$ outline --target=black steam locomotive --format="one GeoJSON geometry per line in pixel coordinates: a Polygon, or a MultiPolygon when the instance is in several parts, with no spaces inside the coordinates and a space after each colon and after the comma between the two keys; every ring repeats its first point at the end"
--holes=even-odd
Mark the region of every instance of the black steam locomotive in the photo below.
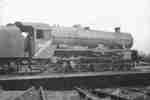
{"type": "Polygon", "coordinates": [[[128,70],[133,69],[134,63],[138,61],[138,56],[137,51],[131,49],[133,43],[133,39],[130,33],[121,33],[117,27],[115,32],[106,32],[97,30],[93,30],[88,27],[83,27],[79,25],[75,25],[71,27],[49,26],[48,24],[40,23],[32,23],[16,22],[13,24],[9,24],[5,26],[0,26],[0,68],[1,72],[8,73],[18,72],[22,71],[22,67],[26,67],[32,71],[33,67],[37,66],[41,69],[50,68],[55,68],[53,69],[61,68],[67,71],[93,71],[116,70],[128,70]]]}

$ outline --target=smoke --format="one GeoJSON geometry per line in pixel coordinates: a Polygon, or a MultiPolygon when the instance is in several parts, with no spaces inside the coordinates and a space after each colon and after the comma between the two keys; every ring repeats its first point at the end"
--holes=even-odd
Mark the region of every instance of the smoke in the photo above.
{"type": "Polygon", "coordinates": [[[5,4],[4,0],[0,0],[0,25],[3,24],[3,12],[5,5],[5,4]]]}
{"type": "Polygon", "coordinates": [[[150,53],[150,45],[149,47],[150,39],[150,34],[149,36],[150,31],[149,26],[150,28],[150,11],[149,13],[150,7],[150,1],[148,0],[43,0],[6,0],[5,12],[3,16],[4,16],[3,23],[8,23],[13,22],[18,20],[21,21],[44,22],[52,25],[53,24],[58,24],[66,26],[71,26],[75,24],[79,24],[87,26],[89,26],[96,29],[103,30],[113,31],[114,27],[119,26],[121,27],[121,31],[125,32],[129,32],[133,35],[134,39],[134,44],[133,48],[140,50],[138,51],[143,51],[147,53],[150,53]]]}

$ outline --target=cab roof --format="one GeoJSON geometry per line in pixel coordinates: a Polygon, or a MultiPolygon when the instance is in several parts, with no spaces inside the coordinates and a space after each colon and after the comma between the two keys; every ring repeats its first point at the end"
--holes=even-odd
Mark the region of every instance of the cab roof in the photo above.
{"type": "Polygon", "coordinates": [[[51,30],[51,27],[48,25],[50,24],[40,23],[35,22],[37,23],[31,22],[20,22],[21,25],[26,26],[31,26],[36,29],[49,30],[51,30]]]}

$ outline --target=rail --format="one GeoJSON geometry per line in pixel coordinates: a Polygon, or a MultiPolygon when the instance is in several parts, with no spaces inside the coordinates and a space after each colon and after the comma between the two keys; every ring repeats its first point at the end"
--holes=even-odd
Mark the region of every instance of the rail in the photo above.
{"type": "Polygon", "coordinates": [[[80,97],[85,99],[88,100],[99,100],[103,97],[108,97],[112,99],[113,100],[129,100],[131,99],[127,99],[127,98],[112,94],[104,92],[105,91],[98,91],[94,90],[90,91],[77,87],[75,87],[75,90],[79,93],[80,97]]]}
{"type": "Polygon", "coordinates": [[[83,98],[87,100],[99,100],[99,97],[89,92],[78,87],[75,87],[75,90],[79,93],[81,100],[83,98]]]}
{"type": "Polygon", "coordinates": [[[13,100],[47,100],[46,96],[42,87],[38,88],[40,89],[35,89],[35,87],[32,87],[30,88],[20,95],[14,98],[13,100]]]}

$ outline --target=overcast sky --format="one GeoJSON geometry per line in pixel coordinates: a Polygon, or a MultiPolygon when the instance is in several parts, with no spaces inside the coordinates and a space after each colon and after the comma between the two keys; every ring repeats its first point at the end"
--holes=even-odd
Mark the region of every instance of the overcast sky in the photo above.
{"type": "Polygon", "coordinates": [[[121,31],[128,32],[129,32],[133,35],[134,39],[134,44],[133,48],[135,48],[139,50],[139,51],[143,51],[147,53],[150,53],[150,1],[148,0],[2,0],[5,1],[3,4],[0,4],[1,10],[0,8],[1,14],[0,18],[2,19],[0,22],[3,24],[16,21],[16,20],[21,21],[44,22],[50,24],[50,25],[57,24],[64,26],[71,26],[74,24],[80,24],[85,26],[89,26],[95,29],[113,31],[113,27],[119,26],[121,27],[121,31]]]}

